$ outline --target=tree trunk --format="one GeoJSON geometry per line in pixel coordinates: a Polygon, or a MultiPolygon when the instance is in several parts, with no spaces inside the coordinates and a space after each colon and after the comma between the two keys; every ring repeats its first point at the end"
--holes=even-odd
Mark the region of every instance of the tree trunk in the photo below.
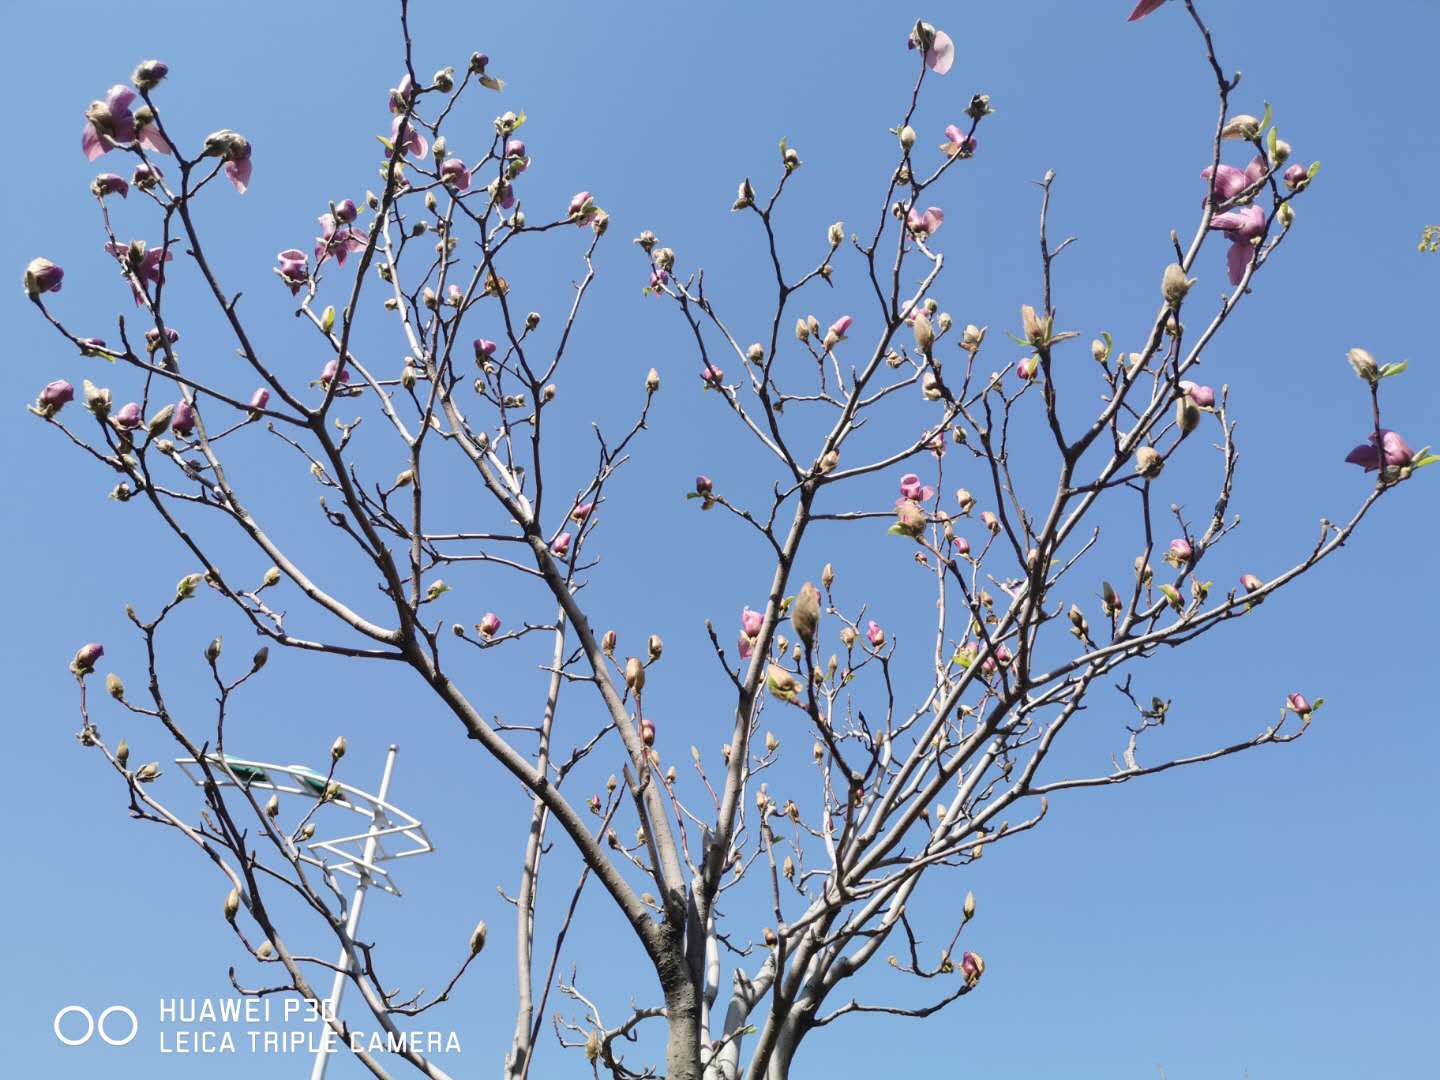
{"type": "Polygon", "coordinates": [[[703,1080],[700,1061],[699,1014],[699,997],[691,980],[682,978],[679,982],[666,988],[666,1012],[668,1028],[666,1080],[703,1080]]]}

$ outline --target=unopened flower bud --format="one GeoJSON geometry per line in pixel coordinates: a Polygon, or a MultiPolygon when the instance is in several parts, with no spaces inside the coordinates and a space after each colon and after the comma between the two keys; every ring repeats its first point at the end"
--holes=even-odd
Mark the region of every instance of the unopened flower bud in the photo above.
{"type": "Polygon", "coordinates": [[[647,645],[650,661],[658,660],[662,655],[664,646],[663,641],[659,635],[655,634],[650,634],[648,640],[647,645]]]}
{"type": "Polygon", "coordinates": [[[791,623],[798,635],[808,648],[814,646],[820,614],[820,596],[813,584],[807,581],[798,593],[791,611],[791,623]]]}
{"type": "Polygon", "coordinates": [[[625,673],[626,686],[633,690],[643,690],[645,682],[645,667],[637,657],[629,657],[626,662],[625,673]]]}
{"type": "Polygon", "coordinates": [[[1195,430],[1199,423],[1201,418],[1200,410],[1188,396],[1183,396],[1176,400],[1176,408],[1175,417],[1177,426],[1183,434],[1188,434],[1195,430]]]}
{"type": "Polygon", "coordinates": [[[237,889],[232,888],[227,895],[223,907],[224,916],[227,921],[233,922],[237,916],[240,905],[240,895],[237,889]]]}
{"type": "Polygon", "coordinates": [[[915,130],[911,126],[907,124],[899,131],[898,135],[901,146],[904,150],[909,151],[915,144],[917,137],[915,130]]]}
{"type": "Polygon", "coordinates": [[[335,739],[331,748],[330,755],[333,761],[338,761],[343,758],[347,750],[347,741],[343,735],[335,739]]]}
{"type": "Polygon", "coordinates": [[[617,635],[615,630],[612,629],[605,632],[601,643],[603,652],[609,656],[613,656],[617,641],[617,635]]]}
{"type": "Polygon", "coordinates": [[[976,905],[975,899],[973,891],[967,891],[962,908],[962,917],[967,922],[973,918],[975,913],[976,905]]]}
{"type": "Polygon", "coordinates": [[[1146,479],[1154,479],[1160,475],[1164,467],[1164,462],[1158,451],[1149,446],[1142,446],[1135,452],[1135,463],[1136,473],[1146,479]]]}
{"type": "Polygon", "coordinates": [[[1260,121],[1254,116],[1247,114],[1237,114],[1229,119],[1222,129],[1221,134],[1222,139],[1234,140],[1251,141],[1258,137],[1260,130],[1260,121]]]}
{"type": "MultiPolygon", "coordinates": [[[[966,952],[962,955],[961,972],[967,986],[973,988],[980,981],[985,969],[985,963],[980,954],[972,952],[966,952]]],[[[977,845],[976,852],[981,850],[977,845]]]]}
{"type": "Polygon", "coordinates": [[[117,700],[123,700],[125,695],[125,687],[123,681],[117,675],[112,672],[107,674],[105,682],[106,686],[106,690],[109,695],[117,700]]]}
{"type": "Polygon", "coordinates": [[[104,654],[104,648],[101,644],[92,642],[81,647],[75,654],[70,665],[70,670],[77,675],[87,675],[93,672],[94,666],[104,654]]]}
{"type": "Polygon", "coordinates": [[[483,950],[488,933],[486,924],[482,919],[476,925],[469,938],[469,947],[471,956],[477,955],[483,950]]]}
{"type": "Polygon", "coordinates": [[[917,350],[926,357],[930,356],[935,338],[934,329],[928,317],[922,313],[916,313],[913,322],[914,337],[917,350]]]}
{"type": "Polygon", "coordinates": [[[1195,284],[1195,280],[1187,277],[1182,267],[1178,264],[1172,263],[1167,266],[1162,277],[1162,295],[1167,304],[1174,306],[1181,304],[1191,287],[1195,284]]]}

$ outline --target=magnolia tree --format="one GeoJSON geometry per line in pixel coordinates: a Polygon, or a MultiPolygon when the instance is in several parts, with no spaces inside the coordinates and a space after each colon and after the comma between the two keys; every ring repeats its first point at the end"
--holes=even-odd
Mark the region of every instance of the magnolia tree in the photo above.
{"type": "MultiPolygon", "coordinates": [[[[1071,241],[1053,242],[1047,215],[1053,175],[1040,182],[1037,290],[999,332],[955,321],[941,306],[946,188],[976,157],[991,103],[978,92],[941,133],[912,128],[919,100],[957,61],[953,39],[923,20],[895,36],[914,53],[914,83],[895,116],[895,161],[855,230],[837,223],[803,255],[782,251],[776,224],[803,163],[788,145],[763,181],[742,181],[733,210],[765,239],[766,308],[723,313],[698,266],[647,230],[636,239],[656,311],[683,320],[697,372],[679,389],[726,413],[772,466],[767,497],[746,503],[700,475],[688,496],[774,557],[767,591],[709,634],[716,685],[701,696],[730,734],[719,758],[673,752],[644,703],[665,652],[659,637],[624,647],[581,589],[595,572],[594,531],[662,388],[656,370],[635,382],[635,417],[595,442],[593,468],[573,484],[578,434],[544,426],[612,219],[588,191],[561,207],[525,205],[530,156],[516,112],[496,116],[486,146],[447,136],[458,103],[477,87],[504,93],[484,53],[425,78],[415,69],[404,1],[399,4],[405,68],[389,98],[380,190],[325,207],[316,241],[279,252],[275,292],[241,307],[195,224],[198,202],[242,196],[252,172],[251,141],[227,129],[198,140],[165,122],[166,64],[149,60],[86,111],[81,148],[110,171],[93,181],[105,251],[134,305],[108,341],[86,335],[99,319],[63,308],[61,267],[37,257],[23,279],[36,311],[110,386],[50,382],[30,411],[118,480],[112,497],[156,516],[176,537],[190,569],[168,603],[128,613],[149,664],[139,678],[103,677],[113,724],[157,723],[209,781],[167,792],[153,733],[111,740],[91,694],[105,648],[91,642],[74,655],[84,745],[105,760],[136,818],[170,827],[228,881],[223,916],[255,968],[230,977],[247,994],[289,993],[319,1003],[316,984],[342,969],[380,1030],[393,1034],[446,999],[486,942],[485,925],[433,965],[447,988],[429,999],[391,989],[384,945],[352,937],[336,875],[306,847],[319,806],[340,798],[341,738],[316,801],[282,807],[225,757],[226,709],[262,670],[270,646],[382,665],[434,698],[531,801],[522,863],[508,874],[517,978],[513,1040],[495,1052],[507,1078],[530,1076],[543,1042],[573,1050],[576,1067],[619,1077],[785,1078],[809,1033],[865,1012],[930,1017],[979,988],[987,963],[965,937],[977,910],[962,873],[991,846],[1040,823],[1053,793],[1115,784],[1301,737],[1322,703],[1297,689],[1258,732],[1178,758],[1148,753],[1170,703],[1132,689],[1129,666],[1244,618],[1338,550],[1380,499],[1436,458],[1383,427],[1381,384],[1404,368],[1349,349],[1362,394],[1351,461],[1375,479],[1345,522],[1327,522],[1289,558],[1217,585],[1204,571],[1239,523],[1229,506],[1238,453],[1227,393],[1199,382],[1201,360],[1277,258],[1317,167],[1298,163],[1270,120],[1231,109],[1240,76],[1227,75],[1192,0],[1165,13],[1193,22],[1219,98],[1214,130],[1195,136],[1197,217],[1187,239],[1172,233],[1173,262],[1151,267],[1158,308],[1132,352],[1058,322],[1051,270],[1071,241]],[[901,677],[885,627],[867,615],[864,579],[840,578],[811,544],[815,524],[880,533],[930,578],[936,607],[915,679],[901,677]],[[266,646],[237,664],[216,639],[203,653],[219,707],[205,722],[177,716],[160,673],[170,615],[184,602],[229,605],[266,646]],[[364,572],[338,574],[332,554],[306,564],[282,538],[294,522],[259,518],[259,441],[278,447],[320,486],[330,549],[354,548],[364,572]],[[623,915],[654,977],[588,987],[567,971],[567,932],[599,893],[623,915]],[[1060,772],[1050,760],[1097,685],[1118,680],[1125,712],[1106,733],[1113,765],[1093,774],[1060,772]],[[482,702],[499,660],[539,635],[549,656],[533,725],[487,719],[482,702]],[[576,250],[578,273],[547,312],[518,310],[510,293],[517,246],[554,238],[576,250]],[[187,365],[169,281],[191,276],[213,300],[239,358],[223,364],[187,365]],[[445,583],[472,563],[525,578],[545,600],[537,612],[470,612],[445,583]],[[254,308],[295,312],[313,336],[309,381],[285,375],[246,324],[254,308]],[[560,885],[559,925],[537,923],[537,895],[556,832],[582,868],[560,885]],[[1185,456],[1214,462],[1214,490],[1179,491],[1170,464],[1185,456]],[[941,925],[918,925],[911,906],[934,879],[952,903],[941,925]],[[807,733],[787,773],[762,714],[807,733]],[[926,992],[894,999],[864,973],[878,961],[926,992]],[[219,521],[252,552],[220,558],[196,526],[219,521]],[[337,938],[346,961],[327,965],[294,945],[322,931],[337,938]],[[1112,501],[1135,515],[1129,531],[1097,525],[1112,501]],[[1216,304],[1198,298],[1195,274],[1229,282],[1216,304]],[[865,506],[878,477],[895,486],[893,505],[865,506]],[[140,240],[117,228],[117,199],[128,199],[140,240]],[[848,276],[857,307],[838,311],[832,298],[848,276]],[[1194,521],[1180,507],[1200,498],[1214,509],[1194,521]],[[363,311],[389,329],[356,332],[363,311]]],[[[393,1055],[348,1048],[374,1076],[448,1073],[403,1039],[393,1055]]],[[[346,1019],[326,1021],[348,1047],[346,1019]]]]}

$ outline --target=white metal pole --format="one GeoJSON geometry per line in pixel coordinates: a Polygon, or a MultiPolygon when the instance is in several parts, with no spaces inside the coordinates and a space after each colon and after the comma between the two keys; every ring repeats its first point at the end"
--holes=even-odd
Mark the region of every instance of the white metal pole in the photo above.
{"type": "MultiPolygon", "coordinates": [[[[346,926],[347,936],[353,941],[357,931],[364,899],[370,881],[369,872],[360,865],[358,882],[350,902],[346,926]]],[[[329,1015],[338,1017],[340,1003],[347,978],[348,958],[346,951],[342,947],[330,994],[324,1005],[329,1015]]],[[[323,1080],[331,1051],[328,1047],[332,1033],[327,1024],[312,1067],[311,1080],[323,1080]]],[[[387,798],[398,747],[392,743],[388,750],[377,798],[383,803],[387,798]]],[[[364,846],[363,859],[366,864],[373,864],[378,842],[373,830],[383,820],[383,811],[377,806],[372,823],[372,831],[364,846]]]]}

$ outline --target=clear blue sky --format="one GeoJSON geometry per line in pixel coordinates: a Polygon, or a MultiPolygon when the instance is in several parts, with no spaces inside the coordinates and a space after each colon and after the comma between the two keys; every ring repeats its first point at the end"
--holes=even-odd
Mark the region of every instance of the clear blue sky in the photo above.
{"type": "MultiPolygon", "coordinates": [[[[731,715],[703,642],[704,617],[729,633],[739,607],[764,596],[765,555],[734,527],[680,499],[696,471],[752,494],[765,484],[698,383],[678,318],[640,295],[644,264],[627,239],[646,226],[698,263],[742,326],[758,246],[752,226],[727,212],[741,176],[771,177],[781,134],[802,152],[788,232],[815,248],[825,223],[873,214],[912,67],[902,39],[917,13],[950,30],[961,57],[921,110],[929,141],[981,90],[995,100],[978,156],[946,190],[943,244],[954,268],[940,296],[959,321],[1013,328],[1019,303],[1036,300],[1034,178],[1055,169],[1054,231],[1081,237],[1056,271],[1062,324],[1131,340],[1153,312],[1170,229],[1194,227],[1214,84],[1178,7],[1127,26],[1128,0],[1034,0],[907,9],[888,4],[744,3],[718,5],[416,4],[417,67],[425,73],[485,49],[510,88],[472,113],[477,152],[490,113],[524,107],[534,168],[524,183],[534,211],[588,187],[613,216],[562,400],[580,455],[589,419],[623,425],[650,365],[666,378],[652,428],[609,503],[592,609],[632,643],[653,630],[668,642],[655,698],[665,754],[682,761],[691,741],[714,757],[731,715]]],[[[1328,700],[1313,732],[1298,744],[1108,791],[1060,798],[1043,829],[997,849],[969,874],[933,882],[926,904],[939,911],[972,887],[981,901],[972,939],[990,966],[981,990],[934,1022],[855,1020],[807,1041],[797,1076],[861,1076],[902,1063],[917,1076],[1124,1078],[1299,1080],[1440,1076],[1435,1034],[1437,758],[1433,680],[1435,474],[1388,497],[1345,553],[1260,614],[1146,676],[1199,743],[1261,728],[1291,688],[1328,700]]],[[[50,1024],[61,1005],[128,1003],[148,1019],[159,996],[225,996],[227,965],[244,961],[220,920],[221,881],[173,836],[125,820],[123,791],[72,739],[78,724],[67,658],[85,640],[107,642],[107,670],[141,676],[122,606],[153,608],[191,567],[148,514],[104,499],[111,484],[23,409],[52,378],[123,380],[112,368],[73,357],[28,309],[17,283],[26,260],[43,253],[68,268],[56,308],[87,332],[112,337],[114,313],[130,307],[103,256],[79,138],[83,108],[150,55],[172,65],[161,102],[188,142],[220,126],[246,131],[255,145],[251,193],[215,190],[201,218],[266,347],[307,378],[324,362],[293,322],[270,272],[276,250],[307,245],[326,200],[364,195],[400,62],[391,4],[151,3],[127,7],[53,0],[8,12],[12,146],[5,171],[4,402],[8,796],[15,820],[0,903],[6,934],[0,1029],[15,1074],[131,1078],[302,1076],[304,1060],[159,1055],[150,1025],[125,1049],[61,1047],[50,1024]]],[[[1319,516],[1345,517],[1369,482],[1340,460],[1367,428],[1365,401],[1343,358],[1351,344],[1411,364],[1386,417],[1416,445],[1440,439],[1440,344],[1433,315],[1440,260],[1414,251],[1421,225],[1437,219],[1434,50],[1440,11],[1421,0],[1249,4],[1206,2],[1224,65],[1246,73],[1235,105],[1258,114],[1268,99],[1298,157],[1325,163],[1292,236],[1210,355],[1205,380],[1230,385],[1244,454],[1234,502],[1246,525],[1213,576],[1281,565],[1312,543],[1319,516]]],[[[386,742],[403,745],[395,796],[428,821],[441,853],[399,868],[406,899],[375,898],[365,928],[389,943],[389,980],[437,987],[478,916],[491,921],[492,945],[439,1024],[460,1029],[466,1052],[445,1064],[461,1075],[493,1075],[513,1021],[509,913],[494,887],[514,888],[526,802],[404,672],[279,655],[229,729],[235,749],[286,761],[319,760],[337,733],[349,735],[354,778],[378,767],[386,742]]],[[[835,560],[851,603],[867,596],[897,630],[928,612],[898,549],[836,533],[809,561],[835,560]]],[[[581,984],[618,1003],[655,997],[636,950],[596,895],[576,939],[581,984]]],[[[184,611],[164,668],[192,724],[201,724],[209,697],[197,654],[215,631],[248,655],[251,640],[209,601],[184,611]]],[[[261,479],[294,544],[314,554],[326,540],[303,469],[268,451],[261,479]]],[[[475,672],[485,711],[524,723],[533,716],[539,675],[487,659],[475,672]]],[[[493,574],[459,590],[445,616],[473,622],[486,607],[541,620],[549,609],[493,574]]],[[[525,299],[554,316],[577,254],[568,240],[523,273],[525,299]]],[[[1115,710],[1099,709],[1073,760],[1095,770],[1122,744],[1115,710]]],[[[185,355],[222,365],[232,349],[208,313],[182,321],[185,355]]],[[[175,756],[159,736],[100,704],[106,735],[127,734],[138,759],[175,756]]],[[[579,1075],[584,1065],[547,1047],[537,1075],[579,1075]]],[[[1199,267],[1206,296],[1221,287],[1223,253],[1215,244],[1199,267]]],[[[549,874],[567,894],[573,870],[560,844],[549,874]]],[[[121,231],[149,234],[133,197],[121,231]]],[[[574,694],[578,727],[594,706],[574,694]]]]}

